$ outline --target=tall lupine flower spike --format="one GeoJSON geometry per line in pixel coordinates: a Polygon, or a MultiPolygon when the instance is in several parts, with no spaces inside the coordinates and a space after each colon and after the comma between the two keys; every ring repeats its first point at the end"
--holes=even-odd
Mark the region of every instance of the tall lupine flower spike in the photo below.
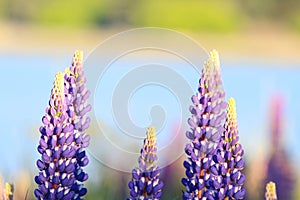
{"type": "MultiPolygon", "coordinates": [[[[86,130],[88,129],[90,123],[90,119],[86,114],[91,110],[91,106],[92,105],[88,104],[88,99],[90,95],[90,91],[86,87],[86,77],[84,76],[83,61],[83,55],[82,51],[76,51],[73,56],[72,62],[70,67],[65,70],[65,74],[64,79],[65,91],[68,95],[68,99],[72,105],[69,112],[73,113],[71,117],[71,124],[73,125],[76,145],[82,150],[78,151],[77,160],[78,165],[76,165],[76,170],[87,178],[87,174],[83,172],[81,168],[87,165],[89,161],[85,151],[82,149],[88,147],[90,139],[90,135],[86,134],[86,130]]],[[[78,184],[76,190],[80,191],[84,184],[78,184]]],[[[75,179],[80,182],[83,177],[78,177],[80,179],[75,179]]]]}
{"type": "Polygon", "coordinates": [[[55,81],[51,93],[49,104],[46,110],[46,115],[41,119],[44,125],[40,127],[41,136],[38,148],[39,153],[43,156],[37,161],[37,165],[40,171],[39,175],[34,178],[39,187],[33,192],[38,199],[81,199],[86,194],[87,189],[83,187],[83,183],[89,176],[81,169],[88,164],[88,159],[84,150],[82,149],[88,144],[80,132],[76,128],[77,116],[74,109],[73,94],[69,93],[68,82],[65,81],[65,73],[58,73],[55,78],[55,81]]]}
{"type": "Polygon", "coordinates": [[[76,193],[70,189],[75,182],[74,173],[76,158],[74,159],[76,152],[75,146],[73,140],[74,140],[73,127],[69,121],[68,104],[65,97],[63,73],[56,73],[55,79],[51,93],[49,105],[46,109],[46,115],[41,119],[44,125],[40,127],[41,136],[39,143],[38,150],[42,157],[37,161],[37,165],[40,171],[39,175],[35,177],[35,181],[38,185],[38,189],[33,192],[38,199],[73,199],[76,193]]]}
{"type": "Polygon", "coordinates": [[[132,180],[128,184],[130,191],[130,198],[127,198],[127,200],[159,200],[162,194],[163,182],[159,178],[160,173],[161,171],[156,164],[158,159],[157,157],[156,136],[156,132],[154,127],[149,127],[147,131],[143,146],[141,150],[141,154],[138,160],[139,162],[139,167],[132,170],[132,180]]]}
{"type": "Polygon", "coordinates": [[[215,190],[213,195],[215,199],[243,199],[245,195],[245,190],[243,186],[245,179],[245,175],[241,172],[244,167],[244,163],[243,156],[244,152],[242,146],[239,142],[238,127],[237,123],[236,108],[234,99],[230,98],[228,101],[227,113],[224,128],[224,134],[222,135],[220,144],[216,153],[213,157],[214,165],[212,165],[210,169],[212,174],[216,176],[214,183],[215,190]]]}
{"type": "Polygon", "coordinates": [[[276,184],[274,182],[270,181],[266,186],[265,199],[266,200],[277,200],[276,188],[276,184]]]}
{"type": "Polygon", "coordinates": [[[226,102],[224,101],[225,93],[222,87],[221,72],[219,63],[218,54],[215,50],[210,53],[210,59],[204,64],[199,82],[198,93],[191,98],[193,103],[190,107],[190,111],[193,116],[187,121],[190,126],[190,130],[185,133],[190,142],[186,146],[185,151],[188,157],[184,162],[187,177],[182,179],[182,182],[186,189],[183,193],[182,197],[184,200],[189,199],[200,199],[204,198],[209,199],[214,199],[212,195],[215,188],[214,181],[215,177],[210,170],[210,166],[214,164],[213,157],[219,144],[222,134],[224,130],[223,123],[225,119],[225,115],[226,102]]]}

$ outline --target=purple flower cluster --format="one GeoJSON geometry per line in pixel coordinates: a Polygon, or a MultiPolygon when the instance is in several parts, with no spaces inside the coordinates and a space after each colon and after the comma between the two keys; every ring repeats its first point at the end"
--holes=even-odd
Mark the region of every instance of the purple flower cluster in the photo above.
{"type": "Polygon", "coordinates": [[[130,198],[127,198],[127,200],[159,200],[162,194],[163,182],[159,179],[160,171],[161,171],[156,164],[157,160],[157,154],[156,156],[157,151],[156,144],[156,133],[154,127],[149,127],[147,131],[145,141],[144,139],[144,144],[141,150],[141,154],[138,160],[139,162],[139,167],[132,170],[132,180],[128,184],[130,191],[130,198]]]}
{"type": "Polygon", "coordinates": [[[225,118],[225,113],[223,110],[226,106],[224,99],[225,94],[222,88],[222,83],[220,75],[220,69],[218,65],[216,53],[212,52],[211,54],[212,58],[207,62],[204,65],[199,83],[198,92],[196,95],[192,96],[193,105],[189,107],[193,117],[188,120],[191,129],[185,133],[190,142],[186,146],[185,151],[188,157],[188,159],[184,161],[184,166],[186,170],[186,176],[188,177],[182,179],[182,183],[186,187],[186,191],[183,194],[183,199],[200,199],[204,197],[211,200],[211,189],[213,186],[213,179],[214,177],[209,170],[215,151],[220,140],[223,129],[222,123],[225,118]]]}
{"type": "Polygon", "coordinates": [[[84,75],[83,65],[82,62],[83,56],[81,51],[76,51],[74,55],[72,63],[70,67],[66,69],[65,74],[66,72],[65,79],[65,89],[67,94],[71,94],[72,98],[72,103],[76,117],[74,123],[74,127],[85,139],[85,143],[83,143],[83,147],[87,146],[89,142],[89,135],[84,135],[85,131],[89,126],[90,122],[90,118],[85,114],[91,110],[91,105],[87,101],[90,95],[90,91],[86,87],[86,78],[84,75]]]}
{"type": "Polygon", "coordinates": [[[85,88],[85,78],[83,77],[82,60],[82,52],[76,52],[73,58],[72,66],[63,73],[57,73],[51,93],[49,105],[46,109],[46,113],[42,120],[44,125],[40,127],[40,131],[41,135],[38,147],[38,151],[41,155],[41,159],[37,160],[37,166],[40,172],[35,178],[35,182],[38,184],[38,188],[33,192],[38,199],[81,199],[88,192],[82,183],[88,179],[88,175],[83,171],[82,167],[86,166],[89,161],[84,148],[88,146],[90,137],[84,133],[89,125],[89,119],[85,115],[91,108],[86,101],[90,93],[85,88]]]}
{"type": "Polygon", "coordinates": [[[277,188],[277,193],[278,199],[293,199],[293,192],[295,188],[296,179],[294,173],[295,170],[288,153],[285,145],[282,144],[282,138],[284,133],[282,128],[284,116],[283,108],[284,102],[282,96],[276,96],[272,98],[271,106],[272,110],[271,111],[272,117],[271,126],[272,124],[271,131],[272,129],[270,141],[271,150],[270,157],[267,163],[266,175],[264,183],[268,183],[268,180],[272,180],[276,182],[277,188]]]}
{"type": "MultiPolygon", "coordinates": [[[[190,142],[186,146],[185,151],[188,157],[184,162],[185,171],[187,177],[182,179],[182,183],[187,190],[183,192],[182,199],[238,199],[244,195],[244,190],[240,191],[240,185],[244,178],[239,172],[243,167],[243,161],[241,157],[243,155],[243,151],[238,143],[237,129],[232,130],[232,123],[236,123],[229,121],[233,118],[227,118],[233,114],[228,112],[225,124],[224,123],[226,115],[225,110],[227,105],[224,99],[225,93],[222,87],[221,73],[218,54],[215,50],[210,53],[210,60],[206,62],[203,68],[200,80],[197,94],[192,97],[193,105],[189,107],[192,117],[188,121],[191,129],[185,133],[190,142]]],[[[232,110],[231,106],[229,109],[232,110]]]]}
{"type": "Polygon", "coordinates": [[[244,161],[243,157],[244,151],[241,144],[239,142],[239,138],[237,126],[237,122],[235,102],[233,98],[230,98],[228,101],[227,114],[224,128],[225,128],[224,132],[222,135],[220,143],[215,154],[213,158],[212,166],[210,168],[211,173],[216,176],[214,182],[214,189],[213,197],[216,199],[243,199],[245,195],[245,190],[243,186],[245,179],[245,175],[241,172],[244,167],[244,161]]]}

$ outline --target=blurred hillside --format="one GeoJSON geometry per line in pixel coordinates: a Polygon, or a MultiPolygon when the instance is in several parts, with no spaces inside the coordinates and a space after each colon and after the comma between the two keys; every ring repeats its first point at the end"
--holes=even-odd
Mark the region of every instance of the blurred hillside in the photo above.
{"type": "Polygon", "coordinates": [[[83,27],[101,27],[124,26],[136,27],[139,26],[160,26],[175,29],[187,29],[197,31],[209,31],[224,32],[237,30],[241,28],[245,23],[257,20],[265,20],[274,23],[278,23],[296,30],[300,30],[300,15],[298,11],[300,7],[299,1],[295,0],[288,0],[284,2],[277,0],[270,0],[264,1],[254,0],[236,1],[238,0],[220,1],[216,0],[208,1],[189,0],[185,1],[177,0],[170,1],[166,0],[139,1],[133,0],[116,1],[102,0],[92,0],[84,2],[77,0],[68,0],[64,1],[56,0],[46,1],[30,0],[26,1],[20,0],[0,0],[0,16],[2,20],[17,23],[33,24],[37,25],[46,26],[83,27]]]}
{"type": "Polygon", "coordinates": [[[91,0],[83,3],[79,0],[70,0],[62,1],[56,0],[46,1],[30,0],[26,1],[20,0],[0,0],[0,27],[1,31],[0,40],[0,52],[31,52],[52,51],[70,54],[75,49],[79,48],[87,52],[94,49],[96,45],[108,37],[121,31],[137,27],[154,26],[173,29],[184,33],[198,41],[205,48],[209,49],[213,48],[218,49],[223,56],[231,57],[242,56],[248,58],[250,55],[270,59],[275,58],[289,60],[298,60],[298,53],[300,49],[300,14],[296,11],[300,9],[300,4],[297,0],[279,1],[263,1],[253,0],[239,1],[235,0],[223,1],[201,1],[191,0],[185,1],[175,0],[171,1],[163,0],[142,1],[128,0],[121,1],[91,0]]]}

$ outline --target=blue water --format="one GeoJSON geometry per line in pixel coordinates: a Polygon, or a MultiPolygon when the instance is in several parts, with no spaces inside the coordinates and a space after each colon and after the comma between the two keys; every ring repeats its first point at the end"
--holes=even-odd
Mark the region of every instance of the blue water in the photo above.
{"type": "MultiPolygon", "coordinates": [[[[49,98],[54,76],[57,71],[63,71],[68,66],[71,59],[70,55],[61,55],[31,54],[29,53],[25,55],[17,54],[0,54],[0,62],[1,76],[0,81],[1,93],[0,104],[1,108],[0,117],[0,150],[2,153],[0,161],[0,171],[5,173],[5,176],[10,176],[16,171],[22,169],[35,169],[35,161],[39,156],[36,151],[39,136],[37,131],[41,123],[41,118],[44,114],[49,98]]],[[[299,128],[300,114],[300,63],[296,63],[285,61],[281,61],[246,59],[225,60],[221,62],[224,87],[227,99],[231,96],[235,98],[237,106],[237,110],[241,142],[244,146],[248,157],[253,158],[261,151],[267,151],[269,143],[270,127],[270,106],[271,98],[278,93],[284,96],[284,136],[283,143],[290,154],[293,160],[300,160],[300,147],[297,142],[300,138],[299,128]]],[[[129,105],[129,109],[135,106],[141,105],[145,106],[145,102],[139,102],[142,96],[137,94],[129,105]]],[[[143,112],[131,113],[132,118],[140,119],[143,112]]],[[[197,74],[190,78],[194,84],[195,90],[197,87],[197,74]]],[[[148,119],[146,116],[145,119],[135,123],[147,125],[148,119]]],[[[177,102],[169,101],[170,105],[177,102]]],[[[151,94],[146,100],[151,99],[151,94]]],[[[177,71],[181,71],[180,66],[177,71]]]]}

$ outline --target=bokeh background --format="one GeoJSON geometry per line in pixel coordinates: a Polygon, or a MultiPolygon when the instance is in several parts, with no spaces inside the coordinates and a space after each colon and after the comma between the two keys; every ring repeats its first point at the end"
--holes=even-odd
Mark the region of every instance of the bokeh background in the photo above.
{"type": "MultiPolygon", "coordinates": [[[[276,1],[247,0],[243,1],[231,0],[226,1],[178,0],[169,1],[165,0],[140,1],[132,0],[115,1],[99,0],[82,1],[78,0],[47,0],[43,1],[31,0],[0,0],[0,85],[1,89],[0,136],[0,149],[1,153],[0,171],[4,180],[15,184],[15,199],[24,199],[27,192],[27,199],[33,199],[32,192],[35,187],[33,178],[37,171],[34,163],[38,157],[36,150],[39,137],[38,129],[47,104],[55,73],[69,66],[73,52],[77,49],[83,50],[86,55],[109,36],[132,28],[150,26],[174,29],[191,37],[208,50],[217,49],[220,53],[224,87],[228,97],[232,96],[236,99],[240,138],[245,149],[247,199],[263,199],[265,183],[273,179],[277,185],[279,199],[300,199],[300,181],[299,177],[300,151],[299,141],[300,101],[300,2],[296,0],[276,1]]],[[[87,184],[89,191],[86,199],[124,199],[128,194],[127,183],[130,178],[130,174],[120,172],[105,166],[91,158],[91,163],[87,170],[91,177],[87,184]]],[[[184,174],[182,158],[163,169],[162,178],[166,184],[162,200],[181,199],[182,186],[179,181],[184,174]]],[[[95,128],[90,127],[90,133],[94,134],[95,128]]]]}

